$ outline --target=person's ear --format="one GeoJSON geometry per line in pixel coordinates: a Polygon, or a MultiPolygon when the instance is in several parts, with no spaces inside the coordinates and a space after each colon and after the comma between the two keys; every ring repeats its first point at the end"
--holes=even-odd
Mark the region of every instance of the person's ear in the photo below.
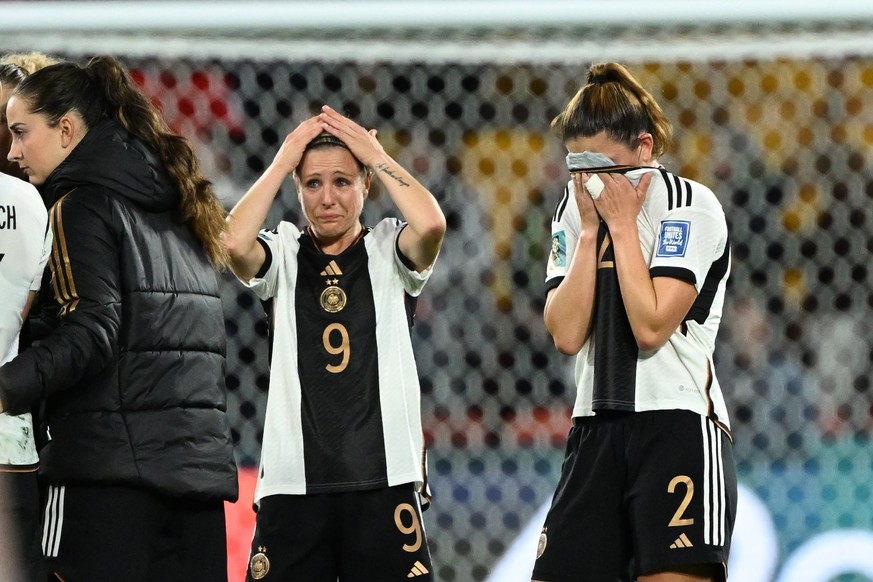
{"type": "Polygon", "coordinates": [[[58,121],[57,126],[60,132],[61,144],[64,149],[76,145],[83,135],[83,121],[77,116],[66,114],[58,121]]]}
{"type": "Polygon", "coordinates": [[[364,178],[363,191],[364,198],[368,198],[370,188],[372,183],[373,174],[371,171],[367,171],[364,178]]]}
{"type": "Polygon", "coordinates": [[[638,150],[639,160],[642,165],[646,165],[653,160],[654,138],[649,132],[644,132],[639,135],[637,139],[639,151],[638,150]]]}

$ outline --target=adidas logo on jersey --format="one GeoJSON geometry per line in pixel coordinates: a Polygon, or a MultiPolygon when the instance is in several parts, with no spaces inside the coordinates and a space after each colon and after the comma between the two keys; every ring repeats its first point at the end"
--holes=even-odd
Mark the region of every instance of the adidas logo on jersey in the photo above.
{"type": "Polygon", "coordinates": [[[335,276],[343,274],[340,268],[337,263],[332,259],[327,266],[320,274],[322,276],[335,276]]]}
{"type": "Polygon", "coordinates": [[[693,544],[684,532],[674,541],[674,543],[670,545],[671,550],[672,549],[688,548],[693,547],[693,544]]]}
{"type": "Polygon", "coordinates": [[[424,575],[430,573],[426,566],[421,563],[420,561],[416,561],[411,570],[408,574],[406,578],[412,578],[424,575]]]}

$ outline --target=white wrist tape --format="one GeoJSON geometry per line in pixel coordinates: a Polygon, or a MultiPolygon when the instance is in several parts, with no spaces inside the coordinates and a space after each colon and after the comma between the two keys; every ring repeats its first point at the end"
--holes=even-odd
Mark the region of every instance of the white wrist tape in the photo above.
{"type": "Polygon", "coordinates": [[[604,184],[597,174],[592,174],[588,180],[585,185],[585,189],[586,189],[593,200],[597,200],[600,196],[604,188],[604,184]]]}

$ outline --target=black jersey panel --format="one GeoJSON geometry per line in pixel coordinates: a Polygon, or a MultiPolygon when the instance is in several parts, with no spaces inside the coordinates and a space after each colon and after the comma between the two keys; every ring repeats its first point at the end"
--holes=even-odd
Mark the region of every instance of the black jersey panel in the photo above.
{"type": "Polygon", "coordinates": [[[606,224],[601,222],[598,234],[598,263],[595,308],[595,360],[593,410],[618,410],[633,411],[635,407],[635,390],[636,368],[639,350],[630,325],[622,298],[617,273],[614,266],[615,258],[613,245],[606,224]]]}
{"type": "Polygon", "coordinates": [[[376,314],[365,243],[361,241],[340,255],[326,255],[317,250],[307,236],[302,236],[295,298],[298,335],[298,361],[302,392],[301,412],[305,455],[307,493],[387,486],[386,463],[380,400],[376,337],[376,314]]]}
{"type": "Polygon", "coordinates": [[[727,276],[730,264],[730,249],[728,240],[722,256],[713,263],[708,272],[705,278],[704,283],[698,296],[685,319],[694,321],[698,323],[704,323],[711,312],[712,305],[721,283],[727,276]]]}

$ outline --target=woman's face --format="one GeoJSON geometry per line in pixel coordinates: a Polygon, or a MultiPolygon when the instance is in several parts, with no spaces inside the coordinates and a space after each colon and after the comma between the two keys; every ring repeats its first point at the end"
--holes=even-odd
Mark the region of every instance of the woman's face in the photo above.
{"type": "Polygon", "coordinates": [[[357,235],[360,218],[369,185],[369,178],[364,178],[357,161],[349,151],[342,147],[314,148],[306,153],[300,166],[297,171],[297,188],[304,214],[317,237],[323,241],[332,242],[347,236],[357,235]]]}
{"type": "Polygon", "coordinates": [[[17,96],[13,96],[8,101],[6,113],[8,127],[12,137],[12,142],[7,157],[10,162],[16,163],[30,182],[35,185],[41,185],[51,173],[67,156],[72,148],[68,147],[61,124],[51,126],[44,115],[31,113],[29,103],[17,96]]]}

